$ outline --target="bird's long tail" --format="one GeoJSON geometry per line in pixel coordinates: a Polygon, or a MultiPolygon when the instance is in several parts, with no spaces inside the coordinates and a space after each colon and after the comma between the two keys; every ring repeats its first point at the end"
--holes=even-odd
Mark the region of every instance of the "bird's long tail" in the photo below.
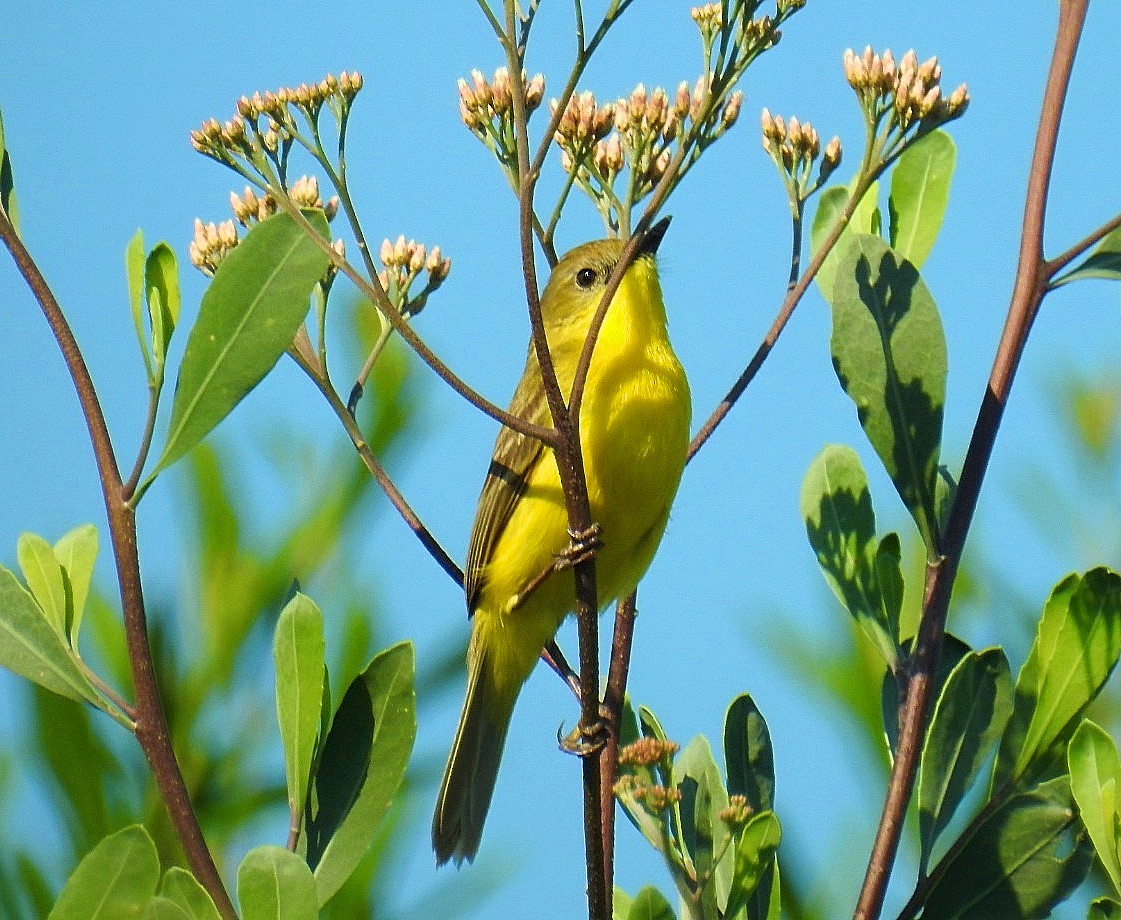
{"type": "Polygon", "coordinates": [[[453,859],[457,864],[473,861],[478,849],[483,827],[492,796],[516,696],[498,689],[492,678],[493,665],[488,665],[486,648],[473,647],[469,655],[469,674],[466,698],[439,792],[432,827],[432,842],[439,865],[453,859]]]}

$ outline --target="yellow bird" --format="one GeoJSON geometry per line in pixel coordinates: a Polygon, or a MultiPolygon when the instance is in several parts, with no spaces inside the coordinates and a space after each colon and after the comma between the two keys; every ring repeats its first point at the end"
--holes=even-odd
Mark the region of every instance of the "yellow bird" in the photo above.
{"type": "MultiPolygon", "coordinates": [[[[527,588],[570,544],[567,512],[553,451],[532,438],[504,427],[497,439],[472,528],[465,577],[466,601],[472,618],[466,698],[438,797],[431,836],[438,863],[472,861],[477,852],[515,701],[541,652],[576,603],[573,574],[556,574],[527,592],[527,588]]],[[[649,229],[616,291],[595,344],[580,410],[580,437],[592,517],[600,527],[600,547],[595,557],[598,598],[602,606],[633,591],[648,567],[661,540],[685,464],[692,411],[686,375],[668,339],[667,319],[654,258],[669,223],[668,217],[649,229]]],[[[625,244],[619,239],[588,242],[567,253],[555,266],[541,300],[543,323],[559,382],[567,401],[593,315],[625,244]]],[[[552,424],[533,343],[509,412],[539,425],[552,424]]]]}

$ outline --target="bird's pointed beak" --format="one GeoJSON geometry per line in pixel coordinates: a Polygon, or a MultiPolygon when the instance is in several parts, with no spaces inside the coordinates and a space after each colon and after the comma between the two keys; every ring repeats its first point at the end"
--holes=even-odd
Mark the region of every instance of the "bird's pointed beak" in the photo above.
{"type": "Polygon", "coordinates": [[[645,233],[638,249],[637,256],[651,255],[655,254],[670,224],[672,217],[668,215],[652,225],[645,233]]]}

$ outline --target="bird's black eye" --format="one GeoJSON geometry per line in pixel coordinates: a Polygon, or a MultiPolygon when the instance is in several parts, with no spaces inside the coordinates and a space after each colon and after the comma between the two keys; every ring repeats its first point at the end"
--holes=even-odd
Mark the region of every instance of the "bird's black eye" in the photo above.
{"type": "Polygon", "coordinates": [[[596,279],[596,272],[593,268],[585,267],[578,270],[575,276],[576,284],[583,289],[587,289],[592,286],[596,279]]]}

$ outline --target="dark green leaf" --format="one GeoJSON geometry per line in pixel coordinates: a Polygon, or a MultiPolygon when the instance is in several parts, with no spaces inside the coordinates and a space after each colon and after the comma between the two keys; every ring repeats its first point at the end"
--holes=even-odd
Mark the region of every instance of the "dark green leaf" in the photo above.
{"type": "Polygon", "coordinates": [[[285,757],[285,770],[289,807],[295,826],[299,826],[307,795],[313,756],[321,719],[321,708],[324,697],[325,663],[325,645],[322,614],[313,601],[298,592],[280,613],[274,635],[274,659],[276,671],[276,694],[278,718],[285,757]]]}
{"type": "Polygon", "coordinates": [[[876,564],[875,518],[866,477],[858,457],[850,447],[829,444],[813,461],[804,479],[801,494],[801,512],[806,525],[807,534],[827,582],[840,601],[852,615],[888,665],[893,667],[898,658],[898,638],[884,614],[886,608],[880,590],[876,564]]]}
{"type": "MultiPolygon", "coordinates": [[[[257,225],[220,264],[202,300],[199,315],[188,337],[172,408],[166,444],[156,472],[172,464],[205,437],[271,369],[289,347],[308,310],[311,291],[327,270],[328,256],[286,215],[280,212],[257,225]]],[[[327,237],[327,224],[322,212],[309,212],[309,221],[322,236],[327,237]]]]}
{"type": "Polygon", "coordinates": [[[14,190],[13,174],[10,156],[6,146],[2,116],[0,116],[0,207],[7,215],[18,235],[20,229],[18,204],[14,190]]]}
{"type": "Polygon", "coordinates": [[[1121,904],[1111,898],[1099,898],[1092,902],[1087,915],[1087,920],[1121,920],[1121,904]]]}
{"type": "Polygon", "coordinates": [[[898,535],[894,533],[887,533],[876,548],[874,564],[875,574],[880,596],[882,622],[886,623],[889,634],[897,640],[899,635],[900,618],[905,587],[901,567],[901,549],[898,535]]]}
{"type": "Polygon", "coordinates": [[[1084,719],[1069,741],[1067,756],[1072,793],[1078,806],[1080,815],[1098,855],[1116,890],[1121,891],[1121,861],[1118,850],[1118,829],[1121,818],[1121,765],[1116,744],[1107,732],[1089,720],[1084,719]]]}
{"type": "Polygon", "coordinates": [[[724,722],[724,751],[729,795],[744,795],[755,812],[770,811],[773,807],[775,781],[773,751],[768,728],[764,719],[750,695],[745,693],[736,698],[727,710],[724,722]]]}
{"type": "MultiPolygon", "coordinates": [[[[889,753],[893,758],[898,744],[898,729],[899,685],[894,675],[889,671],[884,676],[881,691],[881,703],[883,723],[888,745],[889,753]]],[[[972,650],[967,644],[951,634],[945,634],[943,646],[935,676],[933,698],[938,700],[946,680],[953,669],[972,650]]]]}
{"type": "MultiPolygon", "coordinates": [[[[827,302],[831,302],[840,252],[854,233],[879,234],[881,220],[878,205],[879,185],[875,182],[862,199],[834,247],[824,261],[815,279],[822,296],[827,302]]],[[[821,194],[811,230],[811,244],[813,252],[817,252],[848,202],[850,190],[842,186],[834,186],[821,194]]]]}
{"type": "Polygon", "coordinates": [[[833,326],[831,345],[834,366],[842,386],[856,406],[859,420],[920,530],[930,555],[938,554],[938,525],[937,480],[947,365],[945,340],[938,311],[915,266],[894,253],[877,235],[855,235],[842,247],[832,299],[833,326]]]}
{"type": "Polygon", "coordinates": [[[956,148],[951,136],[942,131],[934,131],[904,151],[893,168],[889,204],[889,230],[891,246],[901,256],[920,269],[932,249],[944,217],[956,160],[956,148]]]}
{"type": "Polygon", "coordinates": [[[985,820],[945,866],[940,865],[932,875],[937,879],[929,893],[923,913],[924,920],[990,920],[994,918],[1039,918],[1048,916],[1053,906],[1066,898],[1084,879],[1092,863],[1093,852],[1082,833],[1065,775],[1012,797],[985,820]]]}
{"type": "Polygon", "coordinates": [[[54,553],[66,574],[70,590],[70,604],[68,609],[67,634],[70,644],[77,649],[80,631],[98,551],[98,532],[92,524],[76,526],[54,544],[54,553]]]}
{"type": "Polygon", "coordinates": [[[1048,287],[1052,289],[1072,281],[1088,278],[1094,278],[1108,280],[1121,280],[1121,227],[1118,227],[1105,236],[1097,245],[1088,257],[1074,268],[1052,281],[1048,287]]]}
{"type": "Polygon", "coordinates": [[[47,920],[127,920],[141,917],[147,904],[154,894],[159,880],[159,860],[155,846],[147,832],[141,825],[133,825],[105,838],[83,858],[67,882],[47,920]]]}
{"type": "Polygon", "coordinates": [[[1002,738],[993,775],[993,790],[1009,782],[1023,788],[1055,759],[1057,745],[1061,754],[1087,705],[1097,696],[1121,655],[1121,577],[1105,568],[1095,568],[1082,577],[1070,575],[1056,586],[1047,602],[1032,647],[1016,681],[1013,714],[1002,738]]]}
{"type": "Polygon", "coordinates": [[[38,603],[43,615],[60,637],[66,636],[67,591],[63,571],[53,549],[45,539],[33,533],[22,533],[18,539],[17,556],[21,571],[32,595],[38,603]]]}
{"type": "Polygon", "coordinates": [[[701,892],[701,902],[708,916],[715,916],[717,902],[725,899],[734,867],[728,843],[730,833],[726,823],[717,816],[728,806],[728,798],[708,741],[702,736],[697,736],[682,750],[673,763],[673,784],[681,793],[679,808],[684,848],[695,870],[694,878],[708,880],[701,892]],[[715,867],[716,854],[727,853],[727,866],[715,867]]]}
{"type": "Polygon", "coordinates": [[[635,897],[626,916],[626,920],[675,920],[675,915],[669,902],[653,886],[645,886],[635,897]]]}
{"type": "Polygon", "coordinates": [[[315,920],[319,916],[315,881],[307,864],[299,855],[278,846],[259,846],[247,854],[238,869],[237,888],[242,920],[315,920]]]}
{"type": "Polygon", "coordinates": [[[945,682],[931,718],[921,756],[918,778],[918,799],[921,848],[920,865],[925,872],[935,840],[948,823],[991,751],[1011,713],[1011,679],[1009,666],[1001,648],[993,648],[980,652],[971,652],[958,663],[945,682]]]}
{"type": "Polygon", "coordinates": [[[100,704],[100,698],[79,669],[59,632],[48,622],[36,601],[18,582],[11,572],[0,566],[0,665],[58,694],[77,700],[87,700],[100,704]]]}
{"type": "Polygon", "coordinates": [[[210,896],[202,886],[190,872],[180,867],[170,867],[165,874],[159,891],[162,896],[183,908],[193,920],[222,920],[210,896]]]}
{"type": "Polygon", "coordinates": [[[314,867],[318,899],[321,906],[334,894],[360,862],[403,779],[416,735],[415,663],[412,643],[404,642],[377,654],[348,690],[332,724],[313,783],[319,809],[307,815],[308,863],[314,867]],[[352,746],[368,753],[362,758],[344,748],[352,746]]]}
{"type": "Polygon", "coordinates": [[[781,826],[773,812],[765,811],[753,816],[744,828],[735,848],[735,869],[731,889],[724,914],[730,917],[744,907],[774,862],[774,856],[781,839],[781,826]]]}

